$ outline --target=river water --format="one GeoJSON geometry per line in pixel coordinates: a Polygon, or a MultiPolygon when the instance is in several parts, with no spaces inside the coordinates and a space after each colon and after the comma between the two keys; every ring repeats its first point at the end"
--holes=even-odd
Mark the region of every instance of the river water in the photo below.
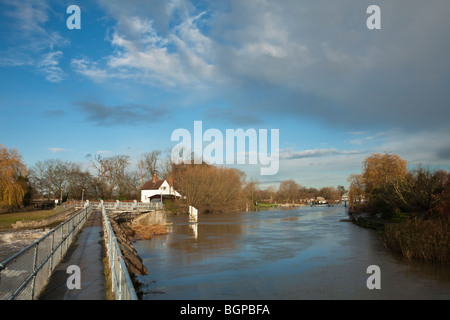
{"type": "Polygon", "coordinates": [[[177,215],[167,217],[173,224],[169,229],[169,234],[148,240],[135,242],[135,246],[149,271],[149,275],[137,278],[145,285],[143,299],[150,300],[217,300],[273,300],[308,299],[450,299],[450,267],[420,263],[409,263],[385,249],[376,232],[338,219],[347,218],[344,206],[335,207],[317,206],[231,214],[199,215],[198,223],[190,222],[187,215],[177,215]],[[366,271],[371,264],[380,267],[379,277],[380,289],[368,289],[367,280],[372,274],[366,271]]]}

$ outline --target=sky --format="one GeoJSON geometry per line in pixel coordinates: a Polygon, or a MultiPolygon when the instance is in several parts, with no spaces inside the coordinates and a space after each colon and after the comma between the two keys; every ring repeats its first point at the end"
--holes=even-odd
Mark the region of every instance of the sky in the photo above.
{"type": "Polygon", "coordinates": [[[170,140],[174,130],[183,128],[194,134],[194,121],[202,121],[203,131],[215,128],[225,135],[226,129],[279,129],[279,170],[274,175],[261,175],[260,164],[237,166],[263,186],[278,185],[282,180],[292,179],[305,187],[348,186],[347,177],[353,173],[360,173],[364,159],[374,153],[394,153],[406,160],[411,169],[419,164],[450,170],[450,40],[450,2],[446,0],[370,0],[279,0],[169,1],[135,0],[60,1],[52,0],[0,0],[0,145],[17,149],[28,167],[39,161],[56,158],[80,163],[87,167],[94,156],[128,155],[135,160],[142,153],[157,150],[169,153],[178,142],[170,140]],[[380,8],[380,29],[369,29],[366,22],[373,15],[366,10],[373,3],[380,8]],[[73,13],[66,10],[71,4],[80,7],[80,29],[69,29],[66,23],[73,13]]]}

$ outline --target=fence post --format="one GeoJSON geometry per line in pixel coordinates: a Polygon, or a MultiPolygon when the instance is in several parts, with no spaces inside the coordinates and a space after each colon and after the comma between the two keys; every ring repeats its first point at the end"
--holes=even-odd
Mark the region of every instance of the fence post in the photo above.
{"type": "Polygon", "coordinates": [[[32,271],[33,273],[33,278],[32,287],[31,298],[33,301],[34,297],[35,285],[36,280],[36,276],[35,271],[36,273],[36,268],[38,252],[38,243],[36,243],[34,253],[34,258],[32,271]]]}
{"type": "Polygon", "coordinates": [[[50,277],[53,270],[53,261],[54,251],[53,253],[54,247],[54,231],[52,231],[52,235],[51,248],[50,265],[49,270],[49,277],[50,277]]]}
{"type": "Polygon", "coordinates": [[[63,240],[64,236],[63,231],[63,225],[61,225],[61,233],[60,237],[61,235],[60,242],[60,249],[61,247],[60,252],[59,259],[61,259],[63,255],[63,240]]]}
{"type": "Polygon", "coordinates": [[[118,257],[119,267],[120,272],[119,273],[119,277],[118,281],[119,289],[118,288],[119,294],[119,300],[121,300],[122,296],[122,272],[123,274],[122,265],[120,263],[120,257],[118,257]]]}

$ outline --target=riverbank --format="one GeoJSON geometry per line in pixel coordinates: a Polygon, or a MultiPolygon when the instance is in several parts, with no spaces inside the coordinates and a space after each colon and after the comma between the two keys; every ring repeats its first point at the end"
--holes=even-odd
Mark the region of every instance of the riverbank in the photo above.
{"type": "Polygon", "coordinates": [[[379,231],[383,231],[385,226],[388,224],[392,224],[393,222],[379,218],[368,216],[370,215],[360,214],[356,214],[358,215],[354,215],[352,219],[351,219],[353,223],[361,227],[372,229],[379,231]]]}
{"type": "Polygon", "coordinates": [[[38,239],[44,236],[48,231],[47,229],[38,229],[36,230],[0,230],[0,262],[5,260],[14,254],[20,251],[28,246],[38,239]]]}
{"type": "Polygon", "coordinates": [[[31,244],[38,239],[44,236],[50,229],[66,219],[73,211],[68,211],[67,208],[60,207],[50,210],[40,210],[25,212],[6,213],[0,214],[0,262],[31,244]]]}
{"type": "Polygon", "coordinates": [[[411,218],[395,221],[379,218],[366,214],[354,214],[352,222],[361,227],[372,229],[377,231],[384,246],[392,251],[400,254],[408,260],[420,260],[428,262],[435,262],[450,265],[450,224],[446,221],[436,218],[435,219],[411,218]]]}
{"type": "Polygon", "coordinates": [[[392,250],[400,253],[406,258],[410,260],[414,259],[429,262],[435,262],[450,265],[450,223],[437,219],[421,220],[423,219],[412,219],[407,221],[395,224],[386,225],[383,231],[382,239],[386,247],[392,250]]]}
{"type": "Polygon", "coordinates": [[[24,228],[28,228],[32,229],[37,228],[41,228],[44,226],[40,225],[34,227],[30,227],[25,224],[32,222],[48,219],[52,217],[65,212],[68,209],[63,207],[58,207],[53,209],[47,210],[39,210],[26,212],[6,213],[0,214],[0,230],[9,230],[13,229],[18,222],[21,222],[25,225],[21,226],[24,228]]]}

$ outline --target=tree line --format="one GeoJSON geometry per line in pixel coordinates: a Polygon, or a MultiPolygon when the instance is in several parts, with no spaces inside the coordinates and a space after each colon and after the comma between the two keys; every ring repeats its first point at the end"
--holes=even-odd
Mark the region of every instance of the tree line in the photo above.
{"type": "Polygon", "coordinates": [[[332,186],[319,188],[310,187],[306,187],[299,184],[293,179],[281,181],[278,190],[275,186],[270,186],[266,188],[260,188],[258,181],[252,179],[247,183],[245,184],[244,191],[246,198],[252,200],[252,202],[283,203],[288,203],[305,204],[320,199],[334,203],[341,201],[342,197],[347,191],[344,186],[340,185],[336,187],[332,186]]]}
{"type": "Polygon", "coordinates": [[[145,181],[150,180],[154,174],[163,173],[164,167],[158,162],[160,154],[159,150],[141,154],[134,165],[132,165],[132,159],[127,155],[102,156],[98,154],[90,158],[88,168],[83,168],[79,163],[68,161],[64,161],[57,159],[50,159],[37,162],[28,169],[28,177],[33,190],[35,199],[58,199],[64,203],[67,199],[74,200],[96,200],[100,199],[109,200],[129,200],[140,199],[140,190],[145,181]]]}
{"type": "Polygon", "coordinates": [[[339,201],[346,190],[343,186],[318,188],[308,188],[300,185],[292,179],[282,181],[277,188],[273,186],[261,189],[259,181],[252,178],[248,179],[244,172],[236,169],[215,166],[204,163],[199,165],[175,164],[170,160],[170,155],[165,155],[160,151],[152,151],[141,154],[138,159],[132,159],[127,155],[104,156],[98,154],[89,158],[89,163],[87,167],[75,162],[56,159],[41,160],[29,167],[24,164],[18,150],[0,146],[0,206],[19,207],[33,202],[58,199],[60,203],[70,200],[140,200],[140,190],[145,182],[152,179],[155,174],[162,179],[170,179],[174,187],[184,197],[176,200],[176,205],[183,209],[187,205],[193,205],[202,212],[220,212],[238,210],[261,203],[300,203],[320,197],[334,202],[339,201]]]}
{"type": "Polygon", "coordinates": [[[351,205],[355,207],[355,213],[362,212],[377,216],[376,221],[380,222],[380,215],[382,223],[375,224],[386,247],[401,254],[406,258],[422,260],[450,265],[450,173],[444,170],[439,170],[420,165],[408,170],[406,161],[394,154],[377,154],[367,157],[363,163],[362,173],[349,176],[350,187],[349,194],[351,205]]]}
{"type": "Polygon", "coordinates": [[[426,215],[427,217],[441,214],[447,216],[449,212],[443,209],[448,205],[447,199],[450,193],[449,183],[450,173],[444,170],[439,170],[419,164],[414,168],[408,170],[407,161],[395,154],[384,154],[376,153],[366,158],[363,163],[361,174],[354,174],[349,177],[349,201],[361,210],[370,213],[379,213],[389,218],[401,213],[408,215],[426,215]]]}

